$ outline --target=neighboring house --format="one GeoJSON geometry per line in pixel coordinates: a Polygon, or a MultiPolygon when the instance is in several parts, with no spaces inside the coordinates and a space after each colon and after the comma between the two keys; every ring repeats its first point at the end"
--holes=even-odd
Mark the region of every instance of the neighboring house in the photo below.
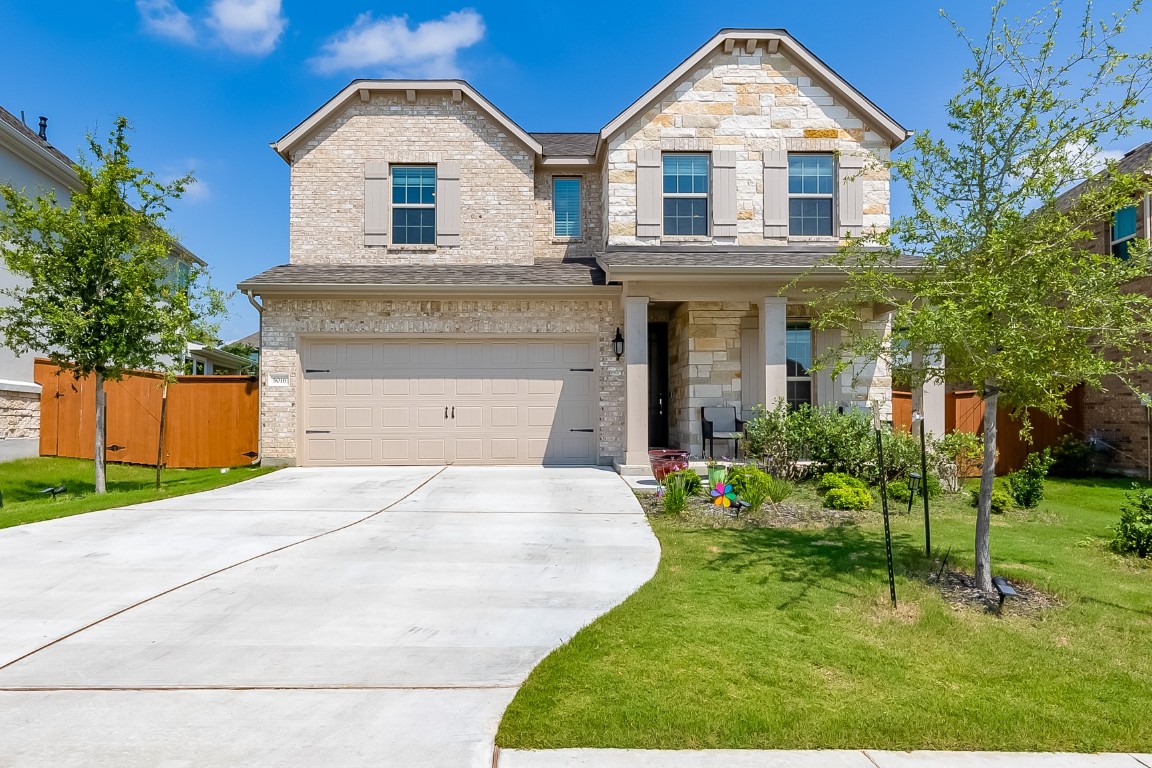
{"type": "Polygon", "coordinates": [[[188,342],[185,366],[187,373],[197,375],[243,374],[254,367],[254,361],[248,357],[240,356],[216,347],[192,342],[188,342]]]}
{"type": "MultiPolygon", "coordinates": [[[[24,190],[30,196],[54,190],[58,200],[66,204],[74,190],[80,187],[80,181],[73,168],[74,162],[47,141],[46,118],[40,118],[38,131],[33,131],[19,118],[0,107],[0,181],[24,190]]],[[[40,387],[33,379],[34,355],[17,355],[0,344],[0,461],[39,455],[40,387]]],[[[204,265],[202,261],[179,245],[173,258],[175,276],[190,262],[204,265]]],[[[0,263],[0,288],[16,287],[18,279],[0,263]]],[[[7,302],[6,297],[0,296],[0,302],[7,302]]]]}
{"type": "MultiPolygon", "coordinates": [[[[889,175],[881,163],[910,133],[783,30],[723,30],[596,133],[527,133],[464,81],[355,81],[272,146],[291,167],[290,262],[242,282],[239,289],[262,297],[261,455],[264,462],[312,465],[369,464],[614,464],[623,472],[647,471],[649,448],[671,445],[701,453],[701,406],[726,405],[743,411],[778,399],[853,407],[877,399],[890,415],[890,377],[883,365],[861,360],[839,378],[808,371],[813,354],[838,343],[835,333],[814,333],[801,288],[838,280],[834,270],[812,277],[786,297],[777,293],[852,234],[889,225],[889,175]]],[[[882,334],[889,320],[882,308],[860,307],[861,323],[882,334]]],[[[943,389],[935,388],[928,404],[934,430],[943,433],[943,389]]]]}
{"type": "MultiPolygon", "coordinates": [[[[1105,377],[1102,389],[1087,389],[1084,394],[1084,430],[1102,452],[1107,470],[1152,479],[1152,412],[1117,376],[1105,377]]],[[[1093,245],[1096,252],[1127,259],[1129,245],[1137,238],[1148,238],[1152,230],[1152,197],[1147,193],[1132,201],[1132,205],[1116,212],[1111,221],[1100,222],[1093,245]]],[[[1147,142],[1128,152],[1118,162],[1118,170],[1124,173],[1152,172],[1152,142],[1147,142]]],[[[1130,382],[1146,395],[1152,395],[1152,372],[1133,376],[1130,382]]],[[[1152,277],[1135,282],[1131,288],[1152,296],[1152,277]]],[[[1083,187],[1083,183],[1065,193],[1061,199],[1074,198],[1083,187]]]]}

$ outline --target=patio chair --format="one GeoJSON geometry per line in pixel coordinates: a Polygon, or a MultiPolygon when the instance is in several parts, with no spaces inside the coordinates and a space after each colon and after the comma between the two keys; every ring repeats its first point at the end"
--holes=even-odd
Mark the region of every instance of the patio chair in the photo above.
{"type": "Polygon", "coordinates": [[[714,444],[716,439],[731,440],[734,447],[734,458],[738,458],[740,442],[743,436],[744,423],[737,415],[737,409],[733,406],[703,406],[701,410],[702,431],[703,443],[708,447],[708,458],[714,458],[714,444]]]}

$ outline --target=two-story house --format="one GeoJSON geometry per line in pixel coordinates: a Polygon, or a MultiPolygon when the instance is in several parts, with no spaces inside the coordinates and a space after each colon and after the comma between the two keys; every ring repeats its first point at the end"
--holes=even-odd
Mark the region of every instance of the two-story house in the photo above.
{"type": "MultiPolygon", "coordinates": [[[[890,376],[883,365],[860,359],[841,377],[809,371],[814,352],[839,344],[835,334],[813,332],[802,288],[839,279],[835,269],[812,275],[785,296],[780,291],[848,237],[889,223],[888,155],[910,133],[783,30],[723,30],[596,133],[528,133],[464,81],[355,81],[272,146],[291,167],[290,262],[242,282],[239,289],[262,298],[262,457],[265,462],[306,464],[608,464],[646,471],[648,448],[674,446],[701,453],[701,406],[727,405],[745,411],[759,403],[858,404],[875,399],[890,407],[890,376]]],[[[889,322],[883,307],[860,307],[860,323],[882,334],[889,322]]],[[[926,405],[943,433],[943,390],[926,405]]]]}

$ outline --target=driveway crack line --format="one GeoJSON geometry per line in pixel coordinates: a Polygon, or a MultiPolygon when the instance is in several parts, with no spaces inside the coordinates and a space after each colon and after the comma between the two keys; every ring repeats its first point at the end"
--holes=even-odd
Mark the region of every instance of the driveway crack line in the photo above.
{"type": "Polygon", "coordinates": [[[120,615],[184,588],[254,561],[350,528],[365,522],[387,511],[406,500],[429,484],[449,467],[445,466],[400,498],[388,505],[364,517],[343,525],[253,556],[203,575],[146,598],[89,623],[1,665],[0,672],[64,641],[120,615]]]}

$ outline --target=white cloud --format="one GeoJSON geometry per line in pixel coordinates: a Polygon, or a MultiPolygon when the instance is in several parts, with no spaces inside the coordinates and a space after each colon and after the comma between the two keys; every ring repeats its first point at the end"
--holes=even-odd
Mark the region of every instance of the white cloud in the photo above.
{"type": "Polygon", "coordinates": [[[171,0],[136,0],[136,7],[140,15],[145,30],[156,35],[169,38],[190,44],[195,42],[197,36],[189,15],[185,13],[171,0]]]}
{"type": "Polygon", "coordinates": [[[210,200],[212,196],[210,188],[206,181],[197,178],[190,184],[186,188],[182,198],[192,204],[202,203],[210,200]]]}
{"type": "Polygon", "coordinates": [[[287,23],[287,19],[282,15],[281,0],[213,0],[207,23],[224,45],[238,52],[263,55],[274,50],[287,23]]]}
{"type": "Polygon", "coordinates": [[[456,60],[457,52],[482,40],[485,32],[484,20],[475,10],[465,9],[450,13],[440,19],[422,22],[412,29],[407,16],[374,19],[370,13],[361,14],[351,26],[331,38],[311,62],[316,71],[325,74],[354,69],[360,75],[381,75],[406,77],[458,77],[460,73],[456,60]],[[367,68],[374,69],[371,73],[363,72],[367,68]]]}

